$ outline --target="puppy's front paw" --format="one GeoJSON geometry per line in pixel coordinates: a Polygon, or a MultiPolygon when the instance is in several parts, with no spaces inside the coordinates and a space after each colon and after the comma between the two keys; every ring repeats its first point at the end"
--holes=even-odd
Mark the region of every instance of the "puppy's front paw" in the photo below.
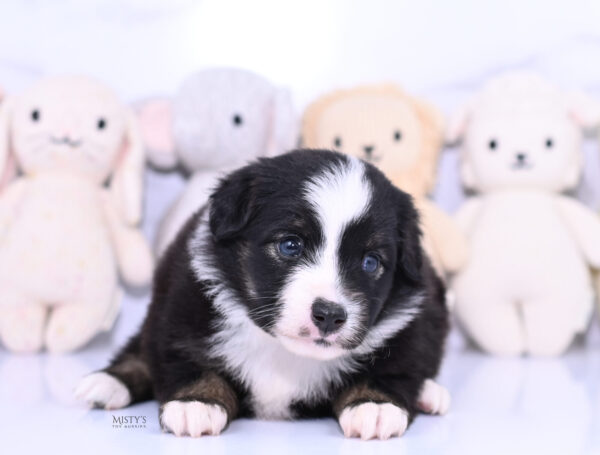
{"type": "Polygon", "coordinates": [[[218,435],[225,428],[228,418],[227,413],[223,407],[215,404],[209,404],[199,401],[169,401],[162,407],[160,419],[163,429],[178,436],[183,436],[188,435],[192,437],[199,437],[203,435],[218,435]]]}
{"type": "Polygon", "coordinates": [[[405,431],[408,425],[408,413],[403,409],[390,403],[378,404],[371,402],[361,404],[345,408],[342,412],[339,418],[340,425],[346,437],[359,437],[364,440],[376,438],[381,439],[387,439],[393,436],[401,436],[405,431]]]}
{"type": "Polygon", "coordinates": [[[433,380],[427,378],[424,382],[416,404],[420,410],[426,413],[436,415],[442,415],[446,414],[450,406],[451,397],[448,390],[444,387],[433,380]]]}

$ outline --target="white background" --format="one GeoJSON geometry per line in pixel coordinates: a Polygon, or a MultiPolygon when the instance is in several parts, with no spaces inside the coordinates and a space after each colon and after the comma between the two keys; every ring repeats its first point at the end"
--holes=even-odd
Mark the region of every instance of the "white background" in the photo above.
{"type": "MultiPolygon", "coordinates": [[[[393,81],[437,104],[448,116],[487,78],[506,69],[524,68],[536,70],[568,88],[583,89],[600,100],[600,1],[442,1],[342,1],[110,0],[0,1],[0,84],[6,94],[17,93],[45,74],[76,73],[90,74],[113,86],[128,103],[174,92],[181,80],[195,70],[218,65],[247,68],[290,88],[299,113],[312,99],[329,90],[361,83],[393,81]]],[[[590,336],[564,358],[552,360],[495,360],[471,351],[463,352],[456,338],[442,377],[455,397],[453,412],[445,419],[420,418],[402,441],[370,446],[380,452],[414,451],[447,453],[518,452],[572,453],[594,451],[600,447],[599,424],[600,345],[595,320],[590,336]]],[[[70,389],[82,373],[102,366],[117,346],[134,331],[144,313],[148,295],[128,296],[113,333],[99,337],[89,348],[75,355],[51,358],[47,356],[13,357],[0,349],[0,434],[5,448],[18,445],[36,451],[59,448],[124,453],[135,450],[224,452],[242,447],[249,452],[272,449],[303,452],[367,450],[364,445],[344,442],[333,422],[281,424],[246,422],[235,423],[223,438],[206,441],[181,441],[159,434],[154,403],[144,404],[124,413],[147,415],[151,422],[146,430],[112,430],[108,414],[78,410],[70,398],[70,389]]],[[[181,188],[181,179],[149,172],[144,231],[151,237],[157,221],[181,188]]],[[[447,211],[454,211],[463,198],[456,172],[456,151],[443,153],[435,198],[447,211]]],[[[578,197],[595,209],[600,205],[600,158],[595,137],[585,144],[586,166],[578,197]]]]}

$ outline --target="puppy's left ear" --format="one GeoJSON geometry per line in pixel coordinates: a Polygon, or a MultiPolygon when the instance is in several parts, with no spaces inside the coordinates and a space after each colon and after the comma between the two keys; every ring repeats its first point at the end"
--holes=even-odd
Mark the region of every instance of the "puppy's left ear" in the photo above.
{"type": "Polygon", "coordinates": [[[220,183],[210,198],[210,228],[217,241],[232,239],[238,235],[246,226],[250,220],[255,206],[255,178],[252,166],[247,166],[236,171],[222,179],[220,183]]]}
{"type": "Polygon", "coordinates": [[[399,268],[404,277],[414,283],[419,283],[422,279],[423,252],[421,244],[421,239],[420,218],[418,212],[413,203],[412,199],[409,195],[398,190],[398,213],[397,217],[398,221],[398,232],[399,236],[398,247],[398,262],[399,268]]]}

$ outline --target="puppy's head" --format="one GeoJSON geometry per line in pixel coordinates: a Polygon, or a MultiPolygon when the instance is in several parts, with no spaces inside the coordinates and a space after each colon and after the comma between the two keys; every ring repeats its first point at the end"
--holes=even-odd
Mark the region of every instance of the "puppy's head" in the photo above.
{"type": "Polygon", "coordinates": [[[245,310],[254,323],[276,338],[289,350],[298,354],[320,359],[329,359],[361,350],[398,330],[414,316],[422,283],[422,260],[417,215],[409,196],[397,189],[374,167],[357,159],[329,151],[301,150],[275,158],[263,159],[235,172],[223,180],[211,199],[209,220],[215,264],[228,287],[233,288],[245,310]]]}

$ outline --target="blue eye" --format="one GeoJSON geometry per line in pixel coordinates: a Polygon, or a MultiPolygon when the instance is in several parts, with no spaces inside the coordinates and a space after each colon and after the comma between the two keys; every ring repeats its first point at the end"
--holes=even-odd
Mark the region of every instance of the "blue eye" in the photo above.
{"type": "Polygon", "coordinates": [[[379,267],[380,263],[380,262],[379,258],[375,255],[371,254],[367,254],[363,259],[362,264],[362,270],[368,273],[372,273],[376,272],[379,267]]]}
{"type": "Polygon", "coordinates": [[[279,250],[282,255],[289,257],[297,257],[301,255],[303,250],[303,243],[301,238],[294,236],[284,238],[279,244],[279,250]]]}

